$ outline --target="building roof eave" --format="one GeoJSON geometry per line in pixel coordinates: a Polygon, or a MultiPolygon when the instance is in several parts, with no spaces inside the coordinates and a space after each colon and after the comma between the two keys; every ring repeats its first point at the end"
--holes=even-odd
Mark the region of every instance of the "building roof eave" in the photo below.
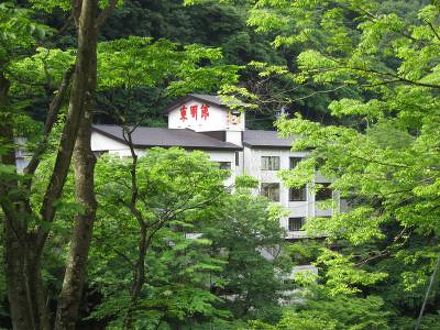
{"type": "MultiPolygon", "coordinates": [[[[180,147],[185,149],[200,150],[236,151],[244,149],[239,145],[228,142],[221,141],[201,133],[198,133],[188,129],[183,130],[171,129],[163,129],[164,132],[171,134],[171,140],[177,138],[172,135],[176,131],[187,132],[189,140],[184,142],[185,135],[178,137],[183,139],[179,141],[175,140],[175,142],[163,140],[154,142],[149,141],[148,134],[142,138],[147,142],[135,140],[140,138],[133,137],[133,146],[136,148],[143,148],[164,147],[162,148],[180,147]],[[194,134],[198,135],[194,138],[194,134]]],[[[92,131],[96,132],[113,140],[128,146],[127,141],[121,137],[122,127],[115,125],[108,125],[113,128],[117,127],[119,128],[117,132],[107,131],[106,129],[102,129],[96,125],[92,125],[92,131]]],[[[160,130],[159,132],[154,133],[156,134],[160,134],[160,130]]],[[[156,127],[151,129],[157,129],[156,127]]]]}

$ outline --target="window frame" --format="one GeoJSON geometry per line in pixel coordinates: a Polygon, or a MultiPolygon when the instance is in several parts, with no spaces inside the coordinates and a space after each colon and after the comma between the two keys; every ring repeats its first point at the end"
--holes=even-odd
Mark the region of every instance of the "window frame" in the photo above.
{"type": "Polygon", "coordinates": [[[279,202],[280,200],[280,183],[274,182],[262,182],[260,186],[260,195],[265,197],[275,202],[279,202]],[[270,189],[271,185],[273,187],[275,187],[275,191],[277,191],[277,195],[273,198],[271,197],[271,193],[269,193],[265,194],[264,191],[270,191],[266,189],[270,189]]]}
{"type": "Polygon", "coordinates": [[[301,229],[304,225],[306,221],[306,218],[304,217],[289,217],[288,220],[288,231],[293,232],[303,231],[305,230],[301,229]],[[293,222],[290,221],[295,219],[300,221],[300,226],[298,227],[296,224],[294,227],[293,222]],[[295,229],[295,228],[299,228],[299,229],[295,229]]]}
{"type": "Polygon", "coordinates": [[[217,161],[218,166],[220,170],[224,170],[231,171],[232,169],[232,163],[229,161],[217,161]],[[224,168],[225,165],[229,167],[228,168],[224,168]]]}
{"type": "Polygon", "coordinates": [[[261,170],[264,171],[276,171],[280,170],[280,156],[261,156],[261,170]],[[270,160],[270,159],[277,160],[272,163],[270,160]],[[267,158],[267,162],[265,161],[267,158]]]}
{"type": "Polygon", "coordinates": [[[295,156],[290,156],[289,159],[289,169],[293,169],[297,167],[297,166],[303,159],[303,157],[295,156]],[[294,162],[294,167],[293,165],[294,162]]]}
{"type": "Polygon", "coordinates": [[[289,202],[303,202],[308,200],[308,192],[307,185],[303,185],[305,186],[298,188],[290,187],[289,190],[289,202]],[[298,192],[298,195],[302,195],[303,196],[295,200],[293,197],[293,192],[296,191],[298,192]]]}

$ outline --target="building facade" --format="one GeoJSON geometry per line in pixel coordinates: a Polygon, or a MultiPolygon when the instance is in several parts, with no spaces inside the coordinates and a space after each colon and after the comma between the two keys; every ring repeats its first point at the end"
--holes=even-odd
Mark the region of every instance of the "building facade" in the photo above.
{"type": "MultiPolygon", "coordinates": [[[[207,153],[212,161],[218,162],[220,167],[231,171],[231,175],[225,184],[233,185],[236,175],[249,175],[256,178],[259,183],[259,188],[254,191],[279,203],[289,211],[289,216],[280,220],[280,226],[286,230],[286,239],[293,239],[305,238],[305,233],[301,229],[307,218],[316,216],[325,217],[331,216],[333,209],[319,209],[319,201],[332,198],[337,200],[338,196],[325,186],[331,183],[317,174],[315,181],[325,188],[315,194],[308,186],[298,189],[286,187],[278,175],[279,170],[294,168],[301,159],[307,156],[305,152],[294,152],[290,150],[294,139],[286,139],[279,137],[276,131],[249,130],[245,129],[245,113],[229,109],[218,97],[209,95],[191,94],[171,105],[166,111],[168,119],[168,128],[157,128],[139,127],[133,132],[132,139],[136,151],[140,156],[152,147],[170,147],[177,146],[189,150],[201,150],[207,153]]],[[[122,133],[122,128],[114,125],[94,125],[92,135],[92,150],[97,153],[107,152],[122,157],[130,156],[130,151],[122,133]]]]}

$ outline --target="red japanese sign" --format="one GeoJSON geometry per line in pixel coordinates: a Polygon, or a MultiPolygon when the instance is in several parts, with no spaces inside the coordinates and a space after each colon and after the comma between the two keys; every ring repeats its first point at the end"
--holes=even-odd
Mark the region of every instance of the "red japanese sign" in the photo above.
{"type": "Polygon", "coordinates": [[[204,103],[201,107],[201,118],[205,119],[206,120],[209,115],[209,109],[208,111],[209,106],[205,104],[204,103]]]}
{"type": "Polygon", "coordinates": [[[198,105],[191,105],[190,107],[190,111],[191,117],[196,119],[197,120],[198,105]]]}
{"type": "MultiPolygon", "coordinates": [[[[200,107],[200,118],[205,119],[206,121],[209,116],[209,105],[203,103],[200,107]]],[[[189,112],[190,116],[196,120],[198,119],[198,108],[199,108],[197,104],[196,104],[189,106],[189,112]]],[[[180,119],[181,121],[185,121],[188,119],[187,114],[187,107],[184,103],[180,109],[180,119]]]]}
{"type": "Polygon", "coordinates": [[[180,120],[183,121],[187,120],[187,109],[186,105],[183,105],[180,110],[180,120]]]}

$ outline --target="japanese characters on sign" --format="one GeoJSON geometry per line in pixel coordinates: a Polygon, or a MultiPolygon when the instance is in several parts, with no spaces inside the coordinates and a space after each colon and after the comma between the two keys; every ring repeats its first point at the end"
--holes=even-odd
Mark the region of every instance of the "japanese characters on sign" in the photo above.
{"type": "Polygon", "coordinates": [[[180,110],[180,120],[184,122],[184,121],[188,119],[187,116],[187,109],[186,105],[183,105],[180,110]]]}
{"type": "MultiPolygon", "coordinates": [[[[199,116],[199,106],[196,104],[189,106],[189,112],[190,116],[196,120],[198,120],[199,116]]],[[[209,105],[203,103],[200,107],[200,118],[206,120],[209,116],[209,105]]],[[[180,109],[180,120],[184,122],[188,119],[187,114],[187,107],[184,103],[180,109]]]]}
{"type": "Polygon", "coordinates": [[[191,117],[196,119],[194,120],[197,120],[198,105],[191,105],[190,108],[191,117]]]}
{"type": "Polygon", "coordinates": [[[208,106],[209,105],[203,104],[201,107],[201,118],[204,118],[206,120],[209,115],[208,106]]]}

